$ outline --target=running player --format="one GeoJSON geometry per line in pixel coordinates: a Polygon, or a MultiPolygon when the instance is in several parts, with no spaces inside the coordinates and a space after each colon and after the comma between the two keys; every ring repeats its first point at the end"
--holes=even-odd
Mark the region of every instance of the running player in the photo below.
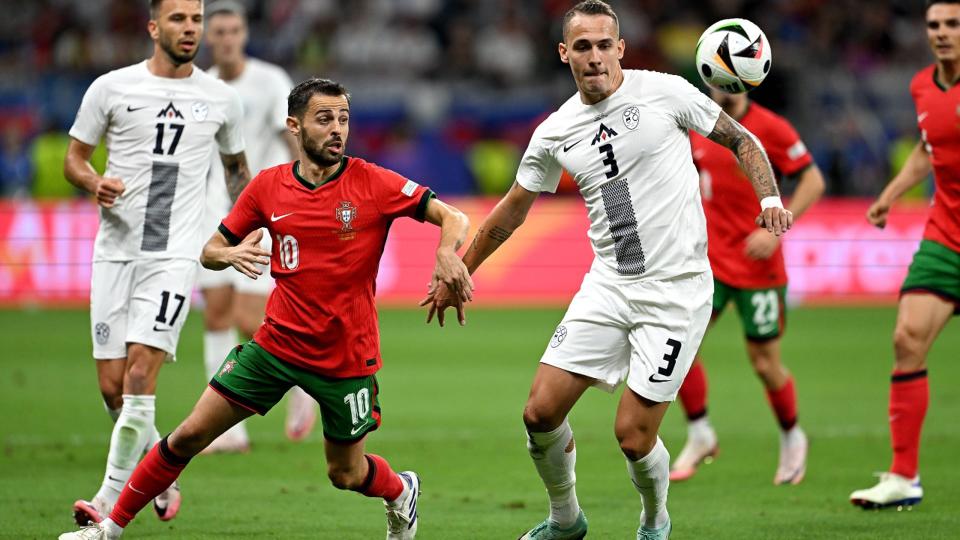
{"type": "MultiPolygon", "coordinates": [[[[193,66],[203,26],[203,6],[201,0],[151,0],[149,28],[155,51],[149,60],[102,75],[88,88],[70,133],[72,137],[65,160],[65,177],[74,185],[96,195],[100,210],[100,225],[94,247],[91,292],[91,327],[100,391],[114,423],[102,485],[90,501],[80,500],[74,504],[75,519],[83,526],[108,514],[145,449],[152,447],[159,438],[155,425],[157,375],[165,359],[173,361],[180,332],[188,313],[202,241],[201,222],[205,185],[215,141],[225,167],[227,189],[235,199],[249,180],[242,130],[242,105],[237,92],[193,66]],[[88,162],[97,143],[105,137],[109,157],[106,173],[100,177],[88,162]]],[[[179,490],[175,486],[154,505],[159,518],[171,520],[180,506],[179,490]]]]}
{"type": "MultiPolygon", "coordinates": [[[[252,172],[290,161],[296,154],[296,142],[287,130],[285,125],[287,96],[293,85],[289,77],[280,67],[246,55],[244,51],[248,36],[245,10],[240,4],[231,0],[219,0],[207,4],[205,14],[207,28],[205,36],[214,64],[207,72],[237,90],[244,104],[244,134],[247,158],[252,172]]],[[[263,321],[267,298],[274,285],[267,268],[260,268],[265,273],[256,281],[234,271],[218,272],[200,268],[198,283],[204,298],[204,362],[208,378],[213,376],[227,354],[239,342],[237,330],[248,339],[263,321]]],[[[298,387],[294,387],[288,398],[287,435],[294,440],[301,440],[310,433],[316,418],[316,402],[298,387]]],[[[230,209],[231,202],[223,185],[221,168],[213,162],[208,182],[204,224],[205,235],[213,232],[230,209]]],[[[250,444],[245,424],[240,422],[208,446],[205,452],[246,452],[250,444]]],[[[270,235],[265,234],[260,248],[271,251],[270,235]]]]}
{"type": "Polygon", "coordinates": [[[913,150],[901,171],[887,186],[867,211],[867,220],[879,228],[885,227],[892,204],[909,189],[925,180],[932,169],[936,186],[933,205],[920,247],[916,253],[901,289],[897,320],[893,336],[895,359],[889,395],[889,421],[893,454],[892,464],[874,487],[855,491],[850,495],[851,503],[866,508],[902,507],[919,503],[924,495],[919,476],[919,451],[921,430],[929,401],[926,359],[931,346],[952,316],[960,313],[960,133],[957,129],[957,112],[960,106],[960,0],[928,0],[926,14],[927,37],[936,61],[915,75],[910,86],[922,139],[913,150]]]}
{"type": "MultiPolygon", "coordinates": [[[[767,397],[781,428],[779,465],[774,476],[774,484],[798,484],[804,476],[808,441],[797,420],[797,401],[794,380],[780,360],[780,339],[785,327],[785,296],[787,277],[779,238],[757,227],[751,218],[753,190],[731,152],[694,132],[691,136],[693,159],[700,173],[702,198],[707,219],[709,258],[714,277],[714,292],[711,322],[718,318],[729,302],[734,303],[744,329],[748,356],[756,373],[766,388],[767,397]]],[[[783,177],[797,179],[796,189],[788,208],[797,220],[822,194],[825,187],[822,175],[796,131],[786,119],[749,100],[745,94],[734,95],[711,89],[711,97],[732,117],[757,137],[767,152],[776,171],[783,177]]],[[[688,419],[688,439],[671,470],[671,481],[685,480],[694,474],[699,463],[717,452],[717,436],[707,417],[707,381],[705,371],[698,355],[680,388],[679,397],[688,419]]]]}
{"type": "Polygon", "coordinates": [[[270,297],[265,321],[252,340],[232,350],[186,420],[149,452],[131,477],[108,520],[77,532],[61,535],[61,540],[115,538],[152,497],[170,486],[192,457],[228,428],[254,413],[264,414],[294,385],[300,385],[320,403],[329,478],[335,487],[385,499],[389,539],[413,538],[417,529],[418,476],[412,472],[395,473],[383,457],[364,453],[364,436],[379,427],[381,415],[376,377],[381,361],[374,293],[379,260],[391,221],[406,216],[441,226],[441,235],[431,287],[443,282],[465,301],[472,299],[472,281],[455,251],[465,239],[469,222],[461,212],[433,198],[432,191],[391,171],[344,154],[349,131],[349,95],[341,85],[324,79],[310,79],[295,87],[289,97],[287,125],[299,141],[299,161],[263,170],[251,183],[205,247],[200,261],[211,270],[232,267],[253,279],[259,276],[269,254],[258,247],[264,226],[276,242],[271,261],[277,288],[270,297]]]}
{"type": "MultiPolygon", "coordinates": [[[[620,64],[625,45],[619,34],[617,16],[606,2],[589,0],[572,7],[563,19],[563,40],[558,47],[561,60],[569,65],[579,91],[537,128],[522,159],[514,185],[485,220],[463,260],[472,272],[521,225],[540,191],[555,191],[563,168],[571,173],[586,203],[591,225],[588,233],[595,255],[593,265],[549,342],[534,379],[523,417],[528,433],[528,449],[550,499],[550,516],[521,537],[532,539],[571,539],[584,537],[588,526],[575,494],[575,441],[566,415],[590,385],[612,392],[625,379],[627,386],[620,400],[614,429],[643,509],[637,538],[666,539],[672,527],[666,507],[670,457],[657,433],[663,416],[689,368],[709,320],[713,285],[706,249],[706,228],[688,134],[692,129],[733,150],[762,200],[757,223],[778,236],[791,226],[793,216],[782,207],[773,174],[760,144],[715,103],[680,77],[648,71],[622,71],[620,64]]],[[[428,319],[453,305],[463,321],[463,304],[442,288],[432,290],[422,304],[431,304],[428,319]]]]}

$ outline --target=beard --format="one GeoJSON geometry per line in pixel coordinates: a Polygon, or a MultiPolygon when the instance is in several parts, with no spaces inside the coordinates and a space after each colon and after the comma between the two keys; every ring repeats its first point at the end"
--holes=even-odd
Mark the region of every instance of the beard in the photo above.
{"type": "MultiPolygon", "coordinates": [[[[299,136],[302,147],[306,156],[314,163],[322,167],[327,167],[335,165],[341,161],[341,156],[334,155],[325,149],[323,145],[316,142],[306,136],[304,130],[301,130],[299,136]]],[[[345,150],[345,145],[342,146],[345,150]]]]}
{"type": "Polygon", "coordinates": [[[182,53],[177,50],[175,40],[168,38],[161,30],[159,38],[159,44],[161,48],[177,66],[192,62],[200,48],[196,45],[191,53],[182,53]]]}

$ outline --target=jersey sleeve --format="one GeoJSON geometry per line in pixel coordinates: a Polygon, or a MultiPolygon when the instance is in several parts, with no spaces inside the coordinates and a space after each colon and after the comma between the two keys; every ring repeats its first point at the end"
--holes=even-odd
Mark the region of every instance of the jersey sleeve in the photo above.
{"type": "Polygon", "coordinates": [[[377,180],[372,184],[377,187],[375,194],[377,205],[381,213],[387,218],[410,217],[422,222],[425,220],[427,207],[430,199],[436,196],[430,189],[404,177],[396,172],[372,165],[372,170],[377,180]]]}
{"type": "Polygon", "coordinates": [[[719,105],[683,78],[675,75],[666,75],[659,86],[668,105],[679,126],[686,129],[692,130],[706,137],[713,131],[722,109],[719,105]]]}
{"type": "Polygon", "coordinates": [[[92,146],[96,146],[103,136],[107,128],[109,118],[107,98],[107,84],[103,76],[93,82],[85,93],[74,123],[69,132],[70,136],[83,143],[92,146]]]}
{"type": "Polygon", "coordinates": [[[217,228],[233,246],[239,244],[249,233],[266,225],[266,221],[263,216],[259,202],[260,196],[260,186],[263,182],[258,182],[259,174],[244,189],[229,213],[217,228]]]}
{"type": "Polygon", "coordinates": [[[229,95],[225,107],[225,120],[216,134],[216,139],[220,153],[226,155],[234,155],[242,152],[245,148],[245,143],[243,135],[243,108],[241,99],[238,93],[233,88],[223,85],[229,95]]]}
{"type": "Polygon", "coordinates": [[[761,140],[772,164],[785,176],[791,176],[799,173],[813,163],[812,157],[799,135],[790,123],[783,119],[773,116],[761,140]]]}
{"type": "Polygon", "coordinates": [[[517,184],[531,192],[556,192],[562,173],[562,167],[549,150],[550,146],[544,136],[546,121],[536,129],[522,158],[516,176],[517,184]]]}

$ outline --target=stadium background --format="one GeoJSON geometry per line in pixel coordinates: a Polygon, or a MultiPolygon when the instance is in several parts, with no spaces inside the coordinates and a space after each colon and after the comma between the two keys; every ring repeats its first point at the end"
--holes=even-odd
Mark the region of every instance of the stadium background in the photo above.
{"type": "MultiPolygon", "coordinates": [[[[769,486],[776,456],[775,427],[743,355],[738,325],[730,312],[704,342],[711,382],[711,411],[721,436],[722,457],[690,484],[673,486],[671,504],[679,538],[952,538],[960,528],[953,504],[960,498],[960,475],[955,471],[960,396],[952,383],[959,375],[960,337],[953,322],[931,352],[932,397],[921,458],[929,500],[909,515],[853,513],[844,498],[887,464],[886,396],[896,291],[921,234],[931,182],[913,190],[882,233],[867,226],[862,214],[917,140],[915,115],[907,87],[914,72],[932,61],[925,40],[921,1],[736,0],[615,2],[628,51],[623,66],[678,72],[699,85],[692,63],[694,44],[704,26],[719,18],[742,15],[760,24],[772,42],[775,70],[752,98],[792,119],[827,177],[827,198],[812,209],[785,241],[794,304],[783,352],[799,383],[801,420],[813,439],[809,479],[795,490],[769,486]]],[[[0,537],[48,537],[69,527],[66,508],[98,482],[110,427],[100,407],[89,356],[89,323],[85,310],[96,209],[61,177],[68,130],[85,89],[97,75],[149,56],[146,0],[6,0],[0,23],[0,300],[0,335],[6,350],[0,364],[0,524],[0,537]]],[[[316,74],[342,80],[354,95],[350,152],[416,178],[470,213],[475,226],[509,182],[536,122],[575,91],[567,67],[556,58],[560,14],[572,3],[560,0],[271,0],[250,2],[250,54],[285,66],[295,80],[316,74]]],[[[527,224],[477,275],[479,309],[469,311],[467,328],[430,329],[410,307],[428,281],[436,232],[412,223],[397,223],[387,247],[379,281],[383,324],[385,425],[370,441],[373,448],[426,473],[423,538],[506,538],[541,518],[546,501],[525,452],[519,415],[536,359],[590,261],[582,204],[568,192],[539,202],[527,224]]],[[[318,434],[305,445],[291,446],[282,439],[282,413],[252,422],[255,448],[251,455],[201,459],[186,476],[186,512],[170,527],[142,517],[131,532],[137,536],[366,538],[383,534],[379,508],[326,485],[318,434]]],[[[580,451],[581,498],[591,519],[591,537],[628,537],[639,511],[611,433],[613,400],[591,391],[572,417],[580,451]]],[[[181,340],[179,365],[163,370],[158,424],[168,431],[188,410],[201,388],[201,317],[193,313],[181,340]]],[[[684,439],[681,415],[673,410],[663,433],[675,453],[684,439]]],[[[202,48],[197,64],[207,68],[210,59],[202,48]]]]}

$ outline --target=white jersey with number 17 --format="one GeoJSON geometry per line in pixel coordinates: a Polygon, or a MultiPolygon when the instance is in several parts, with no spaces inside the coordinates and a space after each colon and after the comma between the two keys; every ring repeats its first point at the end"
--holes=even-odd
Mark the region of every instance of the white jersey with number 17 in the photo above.
{"type": "Polygon", "coordinates": [[[93,254],[93,261],[124,261],[147,258],[177,258],[196,259],[206,238],[200,233],[208,169],[214,156],[210,148],[215,140],[221,153],[231,155],[244,151],[242,103],[236,91],[196,67],[189,77],[177,79],[153,76],[143,62],[102,75],[95,80],[85,94],[70,136],[88,145],[96,145],[105,135],[108,160],[105,176],[121,178],[126,189],[112,209],[100,208],[100,223],[93,254]]]}
{"type": "Polygon", "coordinates": [[[706,224],[699,194],[699,177],[692,159],[688,129],[706,135],[713,131],[721,110],[719,106],[681,77],[650,71],[624,70],[624,82],[611,96],[593,105],[582,104],[579,94],[574,95],[537,128],[522,159],[517,175],[519,186],[534,192],[555,191],[563,168],[571,173],[586,204],[591,225],[588,233],[595,255],[594,270],[617,279],[661,280],[708,271],[706,224]]]}

